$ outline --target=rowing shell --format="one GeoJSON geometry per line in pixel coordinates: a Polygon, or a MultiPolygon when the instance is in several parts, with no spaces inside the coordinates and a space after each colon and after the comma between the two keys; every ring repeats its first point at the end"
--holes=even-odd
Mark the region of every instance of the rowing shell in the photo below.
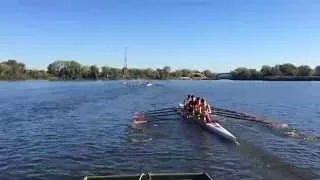
{"type": "MultiPolygon", "coordinates": [[[[201,120],[194,118],[191,119],[195,122],[196,122],[202,126],[206,128],[210,131],[217,134],[226,139],[234,143],[239,144],[239,143],[236,137],[227,130],[221,126],[218,122],[214,122],[206,123],[201,120]]],[[[183,110],[184,106],[183,104],[179,104],[178,110],[179,109],[182,116],[183,118],[184,116],[183,110]]]]}

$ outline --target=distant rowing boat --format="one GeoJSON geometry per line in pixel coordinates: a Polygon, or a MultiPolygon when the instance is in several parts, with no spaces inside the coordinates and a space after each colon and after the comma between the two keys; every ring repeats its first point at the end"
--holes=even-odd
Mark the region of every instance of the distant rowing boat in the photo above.
{"type": "Polygon", "coordinates": [[[144,82],[143,84],[148,87],[148,86],[152,86],[153,84],[151,82],[147,81],[148,82],[144,82]]]}
{"type": "MultiPolygon", "coordinates": [[[[198,119],[198,118],[192,117],[194,118],[189,119],[201,125],[201,126],[206,128],[212,132],[234,143],[239,144],[238,140],[237,139],[234,135],[224,128],[217,122],[214,122],[206,123],[201,120],[198,119]]],[[[179,104],[178,107],[178,108],[180,112],[181,116],[185,118],[185,113],[183,112],[184,106],[183,104],[179,104]]]]}

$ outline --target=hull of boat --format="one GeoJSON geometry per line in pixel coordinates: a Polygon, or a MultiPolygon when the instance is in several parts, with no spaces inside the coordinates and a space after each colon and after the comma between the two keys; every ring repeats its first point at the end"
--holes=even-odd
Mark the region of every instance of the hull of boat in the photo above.
{"type": "MultiPolygon", "coordinates": [[[[214,122],[206,123],[201,120],[197,118],[188,118],[191,120],[199,124],[210,131],[228,140],[237,144],[238,144],[238,140],[237,139],[234,135],[224,128],[217,122],[214,122]]],[[[181,112],[182,117],[184,117],[183,109],[184,105],[183,104],[179,104],[180,114],[181,112]]]]}

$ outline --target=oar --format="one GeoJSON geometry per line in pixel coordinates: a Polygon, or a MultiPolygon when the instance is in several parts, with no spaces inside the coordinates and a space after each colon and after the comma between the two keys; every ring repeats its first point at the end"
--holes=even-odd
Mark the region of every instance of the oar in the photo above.
{"type": "Polygon", "coordinates": [[[253,121],[266,124],[271,125],[272,125],[272,123],[262,120],[257,119],[250,117],[246,117],[235,115],[221,113],[217,112],[218,113],[214,113],[217,115],[227,117],[236,119],[240,119],[244,120],[253,121]]]}
{"type": "Polygon", "coordinates": [[[213,112],[213,114],[221,116],[228,116],[237,117],[239,119],[245,119],[243,120],[248,119],[258,119],[255,117],[245,115],[232,113],[227,113],[218,111],[214,111],[216,112],[213,112]]]}
{"type": "Polygon", "coordinates": [[[231,115],[238,116],[243,118],[247,118],[251,119],[252,118],[257,120],[258,119],[264,122],[265,122],[267,121],[258,118],[258,117],[252,115],[246,114],[248,113],[243,113],[235,111],[225,109],[219,108],[213,108],[214,112],[217,113],[228,115],[229,115],[233,116],[231,115]]]}
{"type": "Polygon", "coordinates": [[[236,115],[248,117],[254,117],[243,113],[239,113],[226,111],[216,110],[215,109],[211,111],[214,111],[212,112],[218,113],[222,113],[232,115],[236,115]]]}
{"type": "Polygon", "coordinates": [[[249,115],[245,113],[242,113],[230,110],[219,108],[211,108],[212,111],[216,114],[221,114],[225,115],[234,116],[245,118],[250,118],[257,119],[257,117],[255,116],[249,115]]]}
{"type": "Polygon", "coordinates": [[[220,111],[234,113],[239,113],[239,112],[231,110],[220,108],[216,107],[212,107],[211,110],[215,110],[220,111]]]}
{"type": "Polygon", "coordinates": [[[162,109],[147,111],[150,113],[157,112],[162,112],[171,111],[176,109],[176,107],[170,107],[166,108],[162,108],[162,109]]]}
{"type": "Polygon", "coordinates": [[[155,115],[160,114],[164,114],[176,112],[176,109],[172,109],[172,110],[163,111],[155,112],[148,112],[150,111],[144,112],[144,114],[155,115]]]}
{"type": "MultiPolygon", "coordinates": [[[[157,119],[157,122],[165,120],[173,120],[171,119],[161,119],[161,115],[162,117],[165,116],[169,116],[169,114],[158,115],[154,116],[156,115],[151,115],[140,113],[135,113],[134,117],[133,115],[134,120],[134,124],[142,124],[147,123],[152,121],[146,119],[150,119],[145,117],[147,116],[148,117],[152,117],[153,120],[153,118],[157,119]]],[[[173,115],[177,115],[177,113],[175,114],[170,114],[173,115]]]]}
{"type": "Polygon", "coordinates": [[[250,116],[250,115],[244,113],[240,113],[235,111],[222,109],[220,108],[212,108],[214,112],[214,114],[221,116],[237,119],[242,120],[252,121],[264,124],[272,127],[279,128],[286,128],[289,126],[286,124],[274,124],[265,120],[258,118],[254,116],[250,116]],[[214,111],[215,109],[219,109],[219,111],[214,111]]]}
{"type": "Polygon", "coordinates": [[[151,113],[152,114],[148,113],[144,113],[144,115],[149,116],[168,116],[175,115],[178,113],[175,111],[173,111],[169,113],[161,113],[157,114],[151,113]]]}
{"type": "Polygon", "coordinates": [[[229,114],[234,114],[243,116],[252,117],[254,116],[248,115],[248,114],[235,111],[225,109],[219,108],[214,108],[216,107],[210,109],[215,112],[219,112],[229,114]]]}

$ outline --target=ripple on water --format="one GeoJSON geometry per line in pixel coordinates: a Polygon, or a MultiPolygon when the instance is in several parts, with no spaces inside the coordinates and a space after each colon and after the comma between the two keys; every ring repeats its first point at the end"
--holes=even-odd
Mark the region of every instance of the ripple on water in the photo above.
{"type": "MultiPolygon", "coordinates": [[[[292,170],[281,162],[283,161],[297,167],[307,169],[315,173],[320,172],[319,144],[296,138],[289,138],[259,125],[246,122],[228,119],[219,119],[223,125],[242,140],[246,140],[248,145],[244,142],[238,147],[227,142],[193,124],[188,123],[176,116],[169,118],[152,118],[151,123],[135,128],[131,127],[132,121],[131,117],[133,112],[172,106],[181,100],[182,96],[188,93],[202,94],[216,104],[237,110],[259,114],[280,122],[288,121],[291,125],[295,125],[305,133],[319,134],[317,118],[318,113],[317,102],[314,98],[309,98],[308,93],[298,94],[303,97],[297,99],[286,93],[285,86],[270,84],[253,84],[246,82],[229,83],[215,82],[160,82],[164,85],[146,89],[137,87],[133,88],[120,85],[116,82],[104,83],[96,83],[82,82],[78,83],[32,82],[27,82],[16,88],[11,85],[1,84],[0,103],[0,179],[11,178],[22,179],[26,178],[59,179],[78,179],[88,174],[95,175],[129,173],[134,173],[142,171],[163,172],[175,172],[179,171],[188,172],[207,171],[216,179],[276,179],[285,175],[278,174],[277,168],[283,169],[283,174],[287,174],[286,170],[292,170]],[[272,92],[271,87],[277,90],[272,92]],[[300,122],[303,118],[304,123],[300,122]]],[[[312,94],[318,93],[316,86],[312,94]]]]}

